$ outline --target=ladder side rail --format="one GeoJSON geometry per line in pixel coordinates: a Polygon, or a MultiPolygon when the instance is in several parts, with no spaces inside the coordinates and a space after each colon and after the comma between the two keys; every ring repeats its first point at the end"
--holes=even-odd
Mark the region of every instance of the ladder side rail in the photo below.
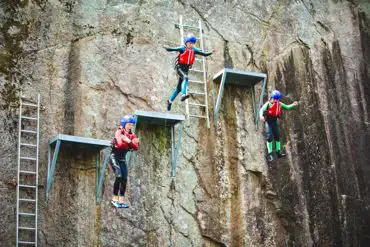
{"type": "Polygon", "coordinates": [[[38,239],[38,230],[37,232],[38,226],[38,182],[38,178],[39,158],[39,133],[40,123],[39,125],[40,119],[40,94],[38,94],[37,97],[37,127],[36,132],[37,130],[36,139],[37,137],[36,157],[36,181],[35,200],[35,218],[34,216],[35,222],[35,246],[37,247],[38,239]]]}
{"type": "MultiPolygon", "coordinates": [[[[202,56],[203,74],[204,88],[205,98],[205,102],[206,108],[205,106],[207,121],[207,128],[210,128],[209,116],[208,107],[208,100],[207,83],[207,79],[206,64],[206,60],[204,56],[202,56]]],[[[204,53],[204,48],[203,33],[202,24],[200,19],[199,21],[199,32],[201,49],[204,53]]]]}
{"type": "MultiPolygon", "coordinates": [[[[184,26],[182,17],[181,15],[179,20],[180,36],[180,45],[187,45],[184,42],[184,26]]],[[[185,100],[186,116],[189,121],[189,110],[188,99],[185,100]]],[[[187,87],[186,94],[188,93],[188,89],[187,87]]]]}
{"type": "Polygon", "coordinates": [[[20,149],[21,137],[21,133],[22,123],[21,125],[22,116],[21,118],[22,112],[22,92],[20,92],[19,109],[19,113],[18,132],[18,146],[17,169],[17,200],[16,219],[16,246],[18,247],[19,237],[19,194],[20,174],[20,156],[21,156],[20,152],[21,148],[20,149]]]}

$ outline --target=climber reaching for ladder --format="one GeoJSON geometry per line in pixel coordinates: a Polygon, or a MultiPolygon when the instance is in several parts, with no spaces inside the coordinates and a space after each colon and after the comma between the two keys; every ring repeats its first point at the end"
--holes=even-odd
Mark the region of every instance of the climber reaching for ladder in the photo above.
{"type": "Polygon", "coordinates": [[[287,155],[281,151],[280,132],[278,122],[278,118],[280,118],[283,109],[288,111],[294,109],[298,104],[297,100],[293,104],[287,105],[281,102],[280,103],[281,94],[278,90],[274,90],[270,96],[270,100],[265,103],[260,110],[260,119],[265,122],[265,134],[267,141],[267,150],[268,148],[267,161],[270,162],[274,160],[272,152],[273,146],[273,140],[275,140],[276,150],[276,154],[279,159],[287,155]]]}
{"type": "Polygon", "coordinates": [[[114,172],[116,176],[113,188],[113,193],[112,204],[119,208],[126,208],[129,206],[124,203],[124,198],[126,190],[127,181],[128,175],[128,167],[126,161],[126,156],[127,152],[133,150],[137,151],[139,147],[139,140],[136,136],[132,131],[133,126],[136,122],[135,118],[131,115],[125,115],[121,120],[121,125],[119,129],[115,132],[114,138],[112,141],[112,151],[110,157],[110,163],[114,172]]]}
{"type": "Polygon", "coordinates": [[[177,74],[179,75],[178,85],[174,90],[168,101],[167,99],[167,110],[169,111],[171,110],[171,106],[176,97],[180,92],[182,93],[181,97],[181,101],[185,101],[190,96],[187,92],[188,76],[188,72],[195,60],[195,55],[210,56],[215,51],[209,52],[204,52],[194,46],[197,40],[193,34],[189,34],[185,36],[184,41],[185,45],[183,46],[174,48],[164,47],[167,51],[175,51],[179,52],[176,65],[177,74]]]}

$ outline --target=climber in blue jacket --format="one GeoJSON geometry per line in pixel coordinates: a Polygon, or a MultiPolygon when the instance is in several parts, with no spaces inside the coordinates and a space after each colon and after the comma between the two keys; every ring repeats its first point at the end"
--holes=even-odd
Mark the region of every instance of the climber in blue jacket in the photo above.
{"type": "Polygon", "coordinates": [[[187,92],[188,76],[188,72],[195,60],[195,55],[208,56],[212,55],[214,51],[210,52],[204,52],[194,46],[197,40],[193,34],[188,34],[184,39],[184,44],[186,45],[174,48],[164,47],[167,51],[175,51],[179,52],[177,60],[176,69],[179,76],[178,84],[167,102],[167,110],[169,111],[171,110],[171,106],[176,97],[180,92],[182,93],[181,97],[181,101],[185,101],[190,96],[187,92]]]}

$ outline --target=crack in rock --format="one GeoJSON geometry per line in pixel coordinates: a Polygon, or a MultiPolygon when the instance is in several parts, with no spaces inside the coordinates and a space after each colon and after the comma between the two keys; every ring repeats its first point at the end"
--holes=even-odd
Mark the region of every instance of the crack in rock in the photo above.
{"type": "Polygon", "coordinates": [[[249,52],[251,56],[251,57],[247,65],[247,66],[251,65],[260,70],[261,70],[259,66],[256,63],[255,58],[254,60],[254,55],[253,50],[251,45],[247,44],[246,43],[246,47],[249,52]]]}
{"type": "Polygon", "coordinates": [[[208,191],[206,186],[205,185],[205,184],[202,179],[202,176],[196,166],[196,163],[194,159],[189,159],[185,156],[183,156],[187,161],[188,162],[191,164],[192,164],[194,170],[196,174],[198,181],[198,186],[201,187],[209,198],[213,198],[212,194],[208,191]]]}
{"type": "Polygon", "coordinates": [[[112,85],[124,96],[127,100],[128,101],[133,105],[137,105],[137,104],[132,98],[136,99],[142,102],[143,103],[152,110],[154,110],[154,109],[148,101],[148,100],[142,97],[136,96],[129,93],[126,93],[116,82],[113,78],[109,76],[111,80],[112,85]]]}
{"type": "Polygon", "coordinates": [[[219,241],[215,239],[210,236],[206,235],[202,235],[202,237],[215,245],[221,247],[227,247],[227,245],[226,244],[219,241]]]}

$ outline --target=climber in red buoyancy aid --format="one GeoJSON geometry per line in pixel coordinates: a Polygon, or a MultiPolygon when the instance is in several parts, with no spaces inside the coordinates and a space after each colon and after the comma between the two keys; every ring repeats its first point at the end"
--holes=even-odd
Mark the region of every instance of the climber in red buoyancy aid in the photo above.
{"type": "Polygon", "coordinates": [[[211,52],[204,52],[197,48],[193,47],[196,42],[196,38],[193,34],[188,34],[184,40],[185,46],[175,48],[163,47],[168,51],[175,51],[179,52],[178,60],[176,66],[177,73],[179,76],[178,84],[171,95],[169,100],[167,100],[167,110],[170,111],[172,103],[180,92],[182,93],[181,97],[181,101],[186,100],[190,96],[187,92],[188,76],[188,72],[195,60],[195,55],[210,56],[214,50],[211,52]]]}
{"type": "Polygon", "coordinates": [[[281,116],[283,109],[288,111],[293,109],[299,104],[296,100],[293,104],[287,105],[281,102],[280,103],[281,94],[278,90],[274,90],[271,95],[270,100],[264,104],[260,110],[260,119],[265,122],[265,133],[267,141],[267,146],[268,152],[267,157],[267,161],[270,162],[274,160],[272,153],[273,145],[273,140],[275,140],[277,158],[281,158],[287,155],[285,153],[281,152],[280,133],[279,127],[278,120],[281,116]]]}
{"type": "Polygon", "coordinates": [[[126,161],[126,156],[127,152],[133,150],[137,151],[139,147],[139,140],[136,136],[132,131],[133,126],[137,120],[133,116],[129,115],[125,115],[121,121],[121,127],[115,133],[114,138],[112,141],[112,151],[110,156],[110,160],[111,166],[116,176],[113,188],[113,193],[112,204],[119,208],[126,208],[129,206],[124,203],[124,198],[126,190],[127,181],[128,175],[128,169],[126,161]]]}

